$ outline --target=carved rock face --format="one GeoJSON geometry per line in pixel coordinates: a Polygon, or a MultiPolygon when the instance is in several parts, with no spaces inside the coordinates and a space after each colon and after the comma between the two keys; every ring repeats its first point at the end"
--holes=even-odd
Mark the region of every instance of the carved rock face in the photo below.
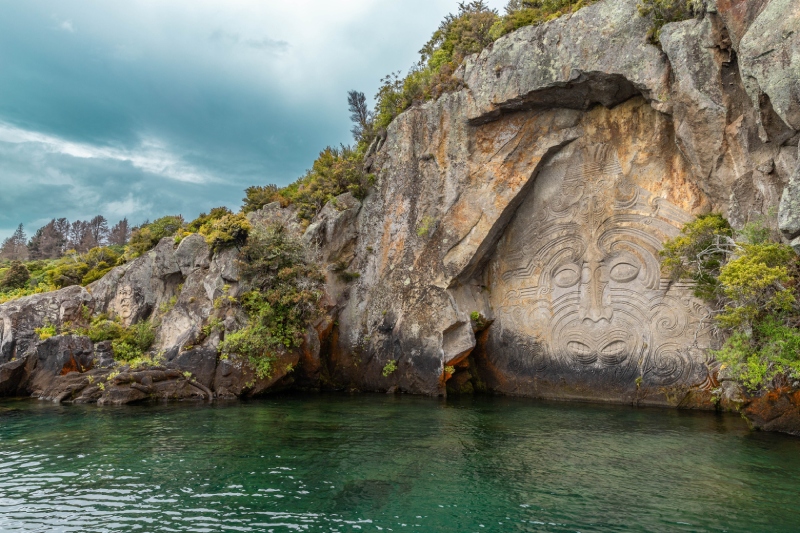
{"type": "Polygon", "coordinates": [[[662,279],[658,254],[663,241],[678,234],[680,226],[692,218],[676,206],[642,188],[632,177],[624,174],[613,145],[578,141],[556,153],[542,170],[533,189],[507,229],[488,268],[492,304],[497,317],[488,354],[500,353],[501,366],[512,364],[529,377],[552,379],[583,373],[595,380],[600,378],[614,386],[630,387],[638,381],[651,385],[701,384],[706,374],[701,351],[709,347],[710,338],[701,321],[707,314],[701,303],[693,299],[689,287],[662,279]]]}

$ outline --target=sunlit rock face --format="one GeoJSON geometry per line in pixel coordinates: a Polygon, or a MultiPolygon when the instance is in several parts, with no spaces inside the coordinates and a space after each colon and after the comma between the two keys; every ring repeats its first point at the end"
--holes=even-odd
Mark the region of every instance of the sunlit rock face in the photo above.
{"type": "Polygon", "coordinates": [[[568,396],[592,384],[581,396],[617,395],[645,386],[699,385],[709,376],[704,353],[711,345],[707,308],[692,297],[691,288],[662,278],[658,254],[664,240],[675,236],[692,215],[667,200],[648,191],[641,182],[662,166],[657,154],[645,155],[623,168],[617,155],[618,145],[581,139],[554,154],[540,171],[533,188],[504,233],[486,271],[486,284],[496,319],[490,330],[485,351],[495,370],[498,388],[504,392],[526,394],[541,392],[568,396]]]}

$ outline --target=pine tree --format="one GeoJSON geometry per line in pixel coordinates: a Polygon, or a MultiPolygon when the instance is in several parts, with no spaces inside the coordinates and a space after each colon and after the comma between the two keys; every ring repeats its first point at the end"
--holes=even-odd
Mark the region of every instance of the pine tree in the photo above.
{"type": "Polygon", "coordinates": [[[94,245],[92,247],[105,245],[109,232],[107,219],[101,215],[97,215],[88,222],[88,230],[94,245]]]}
{"type": "Polygon", "coordinates": [[[0,247],[0,258],[15,261],[25,261],[28,257],[28,251],[26,243],[27,239],[24,231],[23,224],[20,223],[12,236],[4,240],[3,244],[0,247]]]}
{"type": "Polygon", "coordinates": [[[37,230],[34,235],[28,243],[29,255],[30,259],[53,259],[61,257],[65,249],[67,241],[67,236],[61,228],[69,223],[64,219],[52,219],[49,223],[37,230]]]}
{"type": "Polygon", "coordinates": [[[353,90],[348,92],[348,107],[351,114],[350,118],[354,125],[351,131],[357,143],[362,141],[369,142],[372,136],[374,117],[373,113],[369,110],[364,93],[353,90]]]}
{"type": "Polygon", "coordinates": [[[130,238],[131,230],[127,218],[124,218],[111,228],[108,237],[108,245],[116,245],[123,246],[127,244],[130,238]]]}

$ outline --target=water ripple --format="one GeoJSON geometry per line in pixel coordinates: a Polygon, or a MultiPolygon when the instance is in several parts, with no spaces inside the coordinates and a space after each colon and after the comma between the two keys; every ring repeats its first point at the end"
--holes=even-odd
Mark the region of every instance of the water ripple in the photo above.
{"type": "Polygon", "coordinates": [[[493,398],[457,403],[415,398],[321,396],[302,398],[290,397],[240,404],[203,406],[176,404],[113,408],[51,406],[38,402],[14,402],[14,416],[4,416],[0,425],[0,531],[244,531],[443,531],[559,532],[576,531],[795,531],[797,498],[800,493],[800,440],[780,436],[750,433],[738,418],[710,414],[546,403],[493,398]]]}

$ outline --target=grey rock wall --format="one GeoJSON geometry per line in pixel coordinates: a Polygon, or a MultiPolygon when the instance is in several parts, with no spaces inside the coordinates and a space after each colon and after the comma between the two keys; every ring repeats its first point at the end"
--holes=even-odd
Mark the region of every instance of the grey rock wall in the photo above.
{"type": "Polygon", "coordinates": [[[684,288],[659,277],[659,246],[695,214],[722,211],[737,227],[760,217],[792,238],[800,234],[791,224],[796,212],[794,186],[797,134],[791,88],[798,78],[793,58],[800,48],[792,28],[800,26],[795,7],[775,0],[756,7],[720,1],[701,18],[665,25],[661,49],[647,42],[648,23],[637,16],[635,0],[605,1],[550,23],[513,32],[466,62],[460,73],[467,88],[404,112],[391,126],[373,168],[380,168],[378,187],[362,204],[354,263],[362,273],[341,309],[335,357],[341,378],[363,388],[440,394],[480,389],[520,395],[708,407],[709,390],[717,386],[715,363],[707,353],[718,342],[708,328],[708,311],[684,288]],[[392,361],[398,370],[382,373],[392,361]]]}

